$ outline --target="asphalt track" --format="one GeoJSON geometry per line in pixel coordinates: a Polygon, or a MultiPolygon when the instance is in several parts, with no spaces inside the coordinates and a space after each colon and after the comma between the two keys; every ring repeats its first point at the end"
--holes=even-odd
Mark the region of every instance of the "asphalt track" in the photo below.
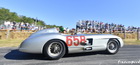
{"type": "Polygon", "coordinates": [[[120,48],[119,52],[117,54],[113,55],[111,55],[105,54],[101,52],[97,52],[83,53],[69,54],[65,56],[59,60],[48,60],[48,59],[43,57],[43,55],[39,54],[31,54],[19,52],[16,47],[0,48],[0,65],[140,65],[140,45],[126,45],[122,48],[120,48]]]}

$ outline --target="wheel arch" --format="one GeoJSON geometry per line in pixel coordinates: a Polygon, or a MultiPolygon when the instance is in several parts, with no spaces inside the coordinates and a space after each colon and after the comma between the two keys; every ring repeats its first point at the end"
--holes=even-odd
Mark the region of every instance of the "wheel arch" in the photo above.
{"type": "Polygon", "coordinates": [[[60,39],[50,39],[52,40],[48,40],[43,46],[42,52],[44,53],[44,48],[46,44],[50,41],[54,40],[58,40],[62,42],[65,46],[66,50],[66,51],[65,55],[66,54],[70,51],[68,51],[68,45],[67,47],[66,42],[60,39]]]}

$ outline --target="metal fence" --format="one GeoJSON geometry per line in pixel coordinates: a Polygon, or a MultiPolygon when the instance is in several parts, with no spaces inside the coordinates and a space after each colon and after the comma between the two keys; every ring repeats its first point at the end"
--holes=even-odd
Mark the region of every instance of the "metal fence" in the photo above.
{"type": "Polygon", "coordinates": [[[100,32],[100,33],[97,34],[112,34],[117,35],[124,39],[128,39],[128,37],[133,37],[129,39],[135,39],[140,40],[140,27],[139,29],[138,27],[136,32],[130,31],[126,31],[126,29],[124,27],[122,31],[119,31],[113,32],[111,28],[109,31],[109,33],[103,33],[102,29],[100,32]]]}
{"type": "MultiPolygon", "coordinates": [[[[37,31],[30,30],[26,31],[28,30],[19,31],[21,30],[0,30],[0,39],[25,39],[33,33],[37,31]]],[[[116,35],[124,39],[135,39],[140,40],[140,27],[139,29],[138,27],[137,32],[129,32],[124,29],[123,31],[117,31],[113,32],[110,28],[110,31],[105,33],[103,33],[103,31],[91,33],[84,33],[87,34],[111,34],[116,35]]]]}

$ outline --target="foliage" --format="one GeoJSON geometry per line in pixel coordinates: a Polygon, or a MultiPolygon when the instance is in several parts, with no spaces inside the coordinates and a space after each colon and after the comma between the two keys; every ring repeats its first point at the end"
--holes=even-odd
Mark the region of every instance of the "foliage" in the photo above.
{"type": "Polygon", "coordinates": [[[47,28],[55,28],[53,27],[59,28],[61,26],[51,25],[46,25],[47,28]]]}
{"type": "Polygon", "coordinates": [[[32,18],[24,16],[20,16],[15,12],[10,12],[10,10],[9,9],[1,8],[0,9],[0,24],[1,24],[5,21],[19,22],[30,23],[31,24],[35,24],[41,26],[45,26],[45,25],[44,21],[32,18]]]}

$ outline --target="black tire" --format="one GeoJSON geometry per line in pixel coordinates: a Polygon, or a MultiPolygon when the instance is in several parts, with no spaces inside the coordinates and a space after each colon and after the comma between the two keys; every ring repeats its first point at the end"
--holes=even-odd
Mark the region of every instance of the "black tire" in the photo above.
{"type": "Polygon", "coordinates": [[[106,53],[109,54],[115,54],[119,51],[120,45],[119,47],[119,42],[115,39],[110,39],[107,44],[106,53]]]}
{"type": "Polygon", "coordinates": [[[52,40],[48,42],[47,42],[44,47],[43,49],[43,53],[48,59],[53,60],[57,60],[64,56],[66,52],[66,48],[63,42],[59,40],[52,40]]]}

